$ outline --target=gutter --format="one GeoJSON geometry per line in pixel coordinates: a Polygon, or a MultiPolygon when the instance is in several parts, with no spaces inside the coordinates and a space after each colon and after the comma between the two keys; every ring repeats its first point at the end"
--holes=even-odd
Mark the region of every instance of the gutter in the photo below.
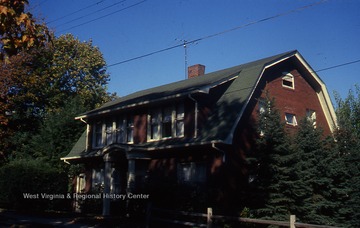
{"type": "Polygon", "coordinates": [[[212,148],[213,148],[218,151],[223,153],[223,157],[222,162],[225,163],[226,161],[226,155],[225,151],[217,147],[215,143],[212,143],[212,148]]]}

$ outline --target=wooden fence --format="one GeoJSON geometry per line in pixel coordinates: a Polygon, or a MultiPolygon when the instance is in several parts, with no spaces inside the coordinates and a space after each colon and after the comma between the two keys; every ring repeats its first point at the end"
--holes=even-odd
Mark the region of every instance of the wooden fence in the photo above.
{"type": "Polygon", "coordinates": [[[214,215],[211,208],[207,208],[207,213],[197,213],[182,211],[169,210],[157,208],[152,208],[149,205],[147,212],[147,223],[146,227],[148,228],[154,222],[159,222],[169,224],[176,224],[180,226],[200,227],[213,228],[216,220],[221,221],[234,221],[238,222],[256,224],[269,225],[273,225],[281,227],[300,228],[339,228],[333,226],[319,225],[309,224],[296,222],[296,215],[290,215],[289,221],[282,221],[268,220],[247,218],[231,216],[214,215]]]}

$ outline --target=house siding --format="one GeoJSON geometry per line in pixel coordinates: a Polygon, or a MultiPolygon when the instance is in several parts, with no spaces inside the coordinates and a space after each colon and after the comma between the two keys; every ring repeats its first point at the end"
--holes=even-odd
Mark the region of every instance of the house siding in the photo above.
{"type": "MultiPolygon", "coordinates": [[[[329,135],[331,132],[317,94],[317,88],[312,87],[302,74],[296,69],[286,66],[287,71],[294,76],[294,89],[288,88],[282,86],[282,79],[284,68],[276,68],[266,73],[266,80],[264,80],[262,89],[263,91],[260,97],[265,98],[266,96],[266,92],[268,92],[269,96],[275,98],[275,103],[276,107],[280,112],[282,121],[285,121],[285,113],[288,113],[296,115],[297,122],[306,117],[307,110],[314,110],[316,113],[316,127],[322,129],[324,135],[329,135]]],[[[297,130],[297,126],[286,125],[287,129],[293,132],[297,130]]],[[[258,114],[258,109],[254,109],[252,113],[254,119],[258,114]]]]}

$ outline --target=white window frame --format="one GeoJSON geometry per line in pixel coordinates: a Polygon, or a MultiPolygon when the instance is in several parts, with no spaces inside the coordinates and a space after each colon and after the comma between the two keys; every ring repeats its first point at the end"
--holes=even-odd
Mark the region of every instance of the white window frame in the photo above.
{"type": "Polygon", "coordinates": [[[286,88],[295,89],[295,82],[294,77],[291,73],[285,72],[281,73],[283,74],[282,81],[282,86],[286,88]]]}
{"type": "Polygon", "coordinates": [[[125,122],[126,130],[126,142],[131,144],[132,143],[134,142],[134,116],[132,115],[128,115],[126,119],[126,124],[125,122]]]}
{"type": "Polygon", "coordinates": [[[180,103],[176,105],[175,115],[174,122],[175,133],[175,137],[182,137],[184,136],[185,122],[185,110],[184,103],[180,103]],[[179,127],[180,124],[180,129],[179,127]]]}
{"type": "Polygon", "coordinates": [[[287,125],[296,126],[297,126],[297,124],[296,115],[291,113],[285,113],[285,121],[287,125]]]}
{"type": "Polygon", "coordinates": [[[110,120],[99,122],[95,122],[92,126],[92,148],[96,149],[115,143],[133,143],[134,133],[134,116],[130,115],[125,119],[122,115],[122,117],[110,120]],[[132,122],[128,122],[128,118],[132,118],[132,122]],[[101,137],[100,141],[97,141],[98,137],[101,137]],[[132,124],[129,127],[128,123],[132,124]],[[99,129],[100,126],[101,132],[99,129]],[[131,133],[131,136],[128,134],[131,133]],[[122,134],[122,136],[119,135],[122,134]]]}
{"type": "Polygon", "coordinates": [[[183,103],[167,106],[160,108],[155,108],[149,109],[147,121],[148,122],[147,127],[147,141],[155,141],[172,138],[179,137],[184,137],[184,127],[185,113],[183,103]],[[169,127],[169,123],[171,127],[170,132],[165,132],[165,127],[169,127]],[[170,109],[170,113],[168,112],[170,109]],[[155,132],[157,133],[155,136],[155,132]]]}
{"type": "Polygon", "coordinates": [[[112,120],[110,121],[105,121],[104,126],[105,124],[105,129],[104,131],[105,135],[104,140],[105,138],[105,143],[102,144],[106,145],[109,145],[114,143],[115,141],[116,143],[115,132],[116,134],[115,128],[116,130],[116,122],[112,120]]]}
{"type": "Polygon", "coordinates": [[[160,108],[150,109],[148,116],[148,140],[151,141],[155,141],[160,139],[161,137],[161,125],[162,123],[161,118],[161,114],[162,112],[160,108]]]}
{"type": "Polygon", "coordinates": [[[115,142],[118,143],[126,143],[127,141],[127,133],[126,122],[125,118],[121,116],[117,120],[116,118],[115,129],[115,142]]]}
{"type": "Polygon", "coordinates": [[[313,125],[314,128],[316,128],[316,123],[317,125],[316,119],[317,121],[316,117],[317,119],[316,115],[316,111],[311,109],[307,109],[306,112],[306,116],[308,121],[310,121],[313,125]]]}

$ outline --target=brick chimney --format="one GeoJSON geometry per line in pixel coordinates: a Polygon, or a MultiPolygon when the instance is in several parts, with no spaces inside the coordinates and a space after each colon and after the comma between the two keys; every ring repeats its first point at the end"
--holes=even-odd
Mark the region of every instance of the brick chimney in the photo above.
{"type": "Polygon", "coordinates": [[[195,64],[197,65],[189,66],[188,69],[188,78],[191,78],[203,75],[205,74],[205,66],[200,64],[195,64]]]}

